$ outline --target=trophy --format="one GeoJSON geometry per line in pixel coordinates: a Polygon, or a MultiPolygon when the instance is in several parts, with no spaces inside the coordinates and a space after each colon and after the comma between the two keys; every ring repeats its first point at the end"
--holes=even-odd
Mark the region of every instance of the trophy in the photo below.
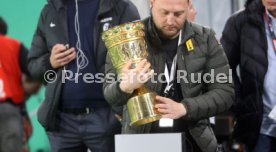
{"type": "MultiPolygon", "coordinates": [[[[108,50],[108,53],[111,59],[113,65],[116,69],[118,74],[120,75],[122,68],[131,58],[132,62],[132,67],[135,67],[138,63],[144,59],[146,59],[148,55],[147,48],[144,37],[145,36],[144,31],[144,24],[140,21],[137,21],[128,23],[116,26],[102,33],[102,38],[108,50]]],[[[127,108],[129,113],[130,119],[130,125],[137,125],[135,126],[146,124],[160,119],[161,115],[154,106],[156,102],[156,94],[148,89],[144,85],[134,91],[130,98],[127,102],[127,108]]]]}

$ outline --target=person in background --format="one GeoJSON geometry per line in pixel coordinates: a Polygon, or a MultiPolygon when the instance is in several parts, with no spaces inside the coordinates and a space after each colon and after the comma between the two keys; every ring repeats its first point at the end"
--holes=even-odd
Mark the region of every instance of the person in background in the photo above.
{"type": "Polygon", "coordinates": [[[135,6],[129,0],[48,0],[41,13],[35,34],[34,34],[28,60],[28,67],[33,77],[40,80],[45,83],[46,87],[45,98],[38,111],[38,120],[47,132],[51,147],[51,152],[78,152],[87,151],[87,148],[94,152],[114,152],[114,134],[120,133],[121,124],[117,119],[117,115],[122,115],[122,107],[111,107],[103,97],[101,77],[104,73],[104,67],[107,50],[101,38],[101,33],[111,27],[127,22],[139,19],[139,15],[135,6]]]}
{"type": "MultiPolygon", "coordinates": [[[[111,105],[118,106],[122,106],[127,109],[127,102],[134,90],[142,86],[146,81],[145,86],[159,95],[156,97],[157,103],[154,107],[161,113],[163,118],[169,118],[171,121],[165,124],[174,124],[164,128],[159,123],[164,121],[165,119],[151,123],[139,126],[130,126],[130,117],[127,110],[124,111],[122,119],[122,132],[127,134],[144,133],[162,133],[185,132],[186,138],[187,152],[215,152],[218,148],[217,141],[209,122],[208,118],[222,112],[226,111],[231,107],[234,97],[234,90],[231,81],[224,82],[220,82],[216,79],[213,84],[203,81],[200,83],[194,83],[190,80],[184,81],[179,74],[179,72],[187,72],[188,77],[192,76],[192,73],[196,75],[201,74],[209,74],[212,70],[215,77],[220,73],[229,78],[229,65],[223,49],[216,39],[213,30],[204,27],[187,21],[187,17],[190,5],[190,0],[150,0],[151,16],[143,21],[145,28],[145,38],[148,50],[148,60],[144,59],[133,70],[131,60],[126,64],[122,70],[122,75],[127,77],[122,78],[122,81],[105,81],[104,86],[104,94],[107,100],[111,105]],[[157,78],[165,72],[166,77],[162,77],[162,81],[157,78]],[[152,81],[148,81],[153,75],[151,67],[155,73],[152,81]]],[[[106,66],[106,75],[112,74],[116,74],[116,70],[112,64],[109,55],[107,55],[106,66]]]]}
{"type": "Polygon", "coordinates": [[[276,0],[248,0],[245,5],[245,9],[237,12],[229,18],[224,28],[221,42],[224,48],[230,64],[231,69],[233,69],[233,75],[235,86],[236,98],[232,110],[236,117],[236,122],[234,128],[234,138],[245,145],[248,152],[276,152],[276,122],[275,118],[276,104],[276,69],[276,0]]]}
{"type": "Polygon", "coordinates": [[[40,87],[40,83],[31,79],[29,73],[27,69],[27,58],[28,52],[24,45],[18,41],[6,35],[8,30],[8,26],[2,17],[0,15],[0,81],[0,144],[0,152],[17,152],[22,151],[23,147],[31,133],[31,130],[29,130],[28,135],[23,133],[25,132],[24,125],[26,123],[31,126],[30,122],[23,123],[24,120],[28,118],[27,113],[23,114],[23,112],[25,105],[25,101],[24,94],[30,95],[37,92],[40,87]]]}

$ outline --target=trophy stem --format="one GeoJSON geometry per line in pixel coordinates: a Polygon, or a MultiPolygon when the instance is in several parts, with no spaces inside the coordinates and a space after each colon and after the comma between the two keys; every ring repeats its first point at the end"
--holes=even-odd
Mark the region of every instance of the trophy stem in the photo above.
{"type": "Polygon", "coordinates": [[[134,90],[133,95],[134,96],[138,95],[139,96],[144,94],[150,92],[149,89],[147,89],[144,85],[139,88],[134,90]]]}

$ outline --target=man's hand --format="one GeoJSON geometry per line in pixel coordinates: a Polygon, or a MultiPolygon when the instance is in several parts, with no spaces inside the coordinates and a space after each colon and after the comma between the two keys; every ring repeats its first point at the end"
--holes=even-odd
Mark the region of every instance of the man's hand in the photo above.
{"type": "Polygon", "coordinates": [[[61,67],[67,64],[72,61],[72,60],[76,58],[76,52],[74,48],[72,48],[68,49],[65,45],[61,44],[58,44],[54,45],[51,52],[50,61],[52,68],[56,69],[57,68],[61,67]]]}
{"type": "Polygon", "coordinates": [[[140,87],[151,78],[153,74],[153,70],[150,70],[150,63],[145,59],[144,59],[133,69],[131,69],[132,63],[132,61],[129,61],[123,68],[120,76],[121,80],[120,84],[119,86],[122,91],[127,93],[131,93],[136,89],[140,87]]]}
{"type": "Polygon", "coordinates": [[[160,112],[161,113],[163,118],[166,118],[177,119],[186,115],[187,112],[186,109],[182,103],[179,103],[172,100],[168,98],[159,96],[156,96],[157,104],[156,103],[155,108],[157,108],[158,112],[160,112]]]}
{"type": "Polygon", "coordinates": [[[29,96],[33,94],[36,94],[39,90],[41,86],[41,83],[39,81],[33,80],[28,80],[28,76],[24,74],[22,74],[21,79],[22,85],[24,92],[27,96],[29,96]]]}

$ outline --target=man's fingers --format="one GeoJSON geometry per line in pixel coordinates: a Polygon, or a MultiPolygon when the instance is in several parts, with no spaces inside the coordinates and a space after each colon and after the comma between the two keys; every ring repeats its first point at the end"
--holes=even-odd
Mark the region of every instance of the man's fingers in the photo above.
{"type": "Polygon", "coordinates": [[[62,62],[73,59],[76,57],[76,53],[75,51],[71,52],[69,52],[71,53],[61,58],[57,59],[58,62],[62,62]]]}
{"type": "Polygon", "coordinates": [[[148,72],[147,76],[148,74],[148,79],[150,79],[154,74],[154,70],[152,69],[148,72]]]}
{"type": "Polygon", "coordinates": [[[156,103],[155,108],[160,109],[167,109],[168,108],[166,104],[157,104],[156,103]]]}
{"type": "Polygon", "coordinates": [[[156,100],[162,103],[169,103],[170,101],[171,100],[165,97],[160,96],[156,96],[156,100]]]}
{"type": "Polygon", "coordinates": [[[75,49],[73,48],[70,49],[63,52],[58,52],[60,53],[56,54],[55,59],[58,59],[56,60],[61,59],[62,59],[70,55],[74,52],[75,52],[75,49]]]}
{"type": "Polygon", "coordinates": [[[63,52],[65,49],[66,51],[66,49],[65,45],[61,44],[57,44],[53,46],[52,51],[53,54],[58,54],[59,52],[63,52]]]}
{"type": "Polygon", "coordinates": [[[62,47],[62,44],[55,44],[52,49],[52,50],[56,50],[60,47],[62,47]]]}
{"type": "Polygon", "coordinates": [[[130,68],[131,70],[132,60],[129,60],[124,66],[122,70],[123,71],[128,71],[130,68]]]}
{"type": "Polygon", "coordinates": [[[154,71],[152,70],[151,70],[145,74],[141,73],[141,75],[140,79],[141,83],[144,83],[148,81],[153,75],[154,71]]]}
{"type": "Polygon", "coordinates": [[[62,59],[58,60],[58,64],[59,62],[61,66],[63,66],[67,64],[76,58],[76,52],[72,52],[71,54],[62,59]]]}
{"type": "Polygon", "coordinates": [[[158,109],[156,110],[162,114],[168,114],[169,113],[168,109],[159,109],[161,108],[158,109]]]}
{"type": "Polygon", "coordinates": [[[149,70],[151,65],[148,61],[142,69],[141,68],[141,73],[145,73],[149,72],[149,70]]]}
{"type": "Polygon", "coordinates": [[[138,63],[137,67],[134,69],[137,69],[139,71],[144,68],[147,63],[147,61],[148,60],[144,59],[142,61],[138,63]]]}

